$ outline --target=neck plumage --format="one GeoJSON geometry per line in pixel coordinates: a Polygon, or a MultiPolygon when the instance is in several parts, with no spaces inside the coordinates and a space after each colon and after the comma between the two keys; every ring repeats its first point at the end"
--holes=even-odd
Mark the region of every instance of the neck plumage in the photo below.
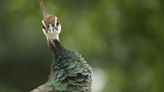
{"type": "Polygon", "coordinates": [[[49,47],[52,53],[52,54],[55,58],[59,56],[62,56],[63,52],[64,54],[65,49],[62,45],[58,39],[53,39],[55,40],[48,40],[49,47]]]}
{"type": "Polygon", "coordinates": [[[58,73],[58,70],[56,70],[57,65],[59,64],[58,60],[62,58],[64,53],[66,50],[62,45],[59,40],[55,39],[56,40],[48,40],[49,47],[53,56],[53,61],[51,67],[51,69],[48,82],[50,85],[54,85],[52,86],[55,91],[49,91],[52,92],[67,92],[66,89],[65,83],[64,86],[62,85],[64,88],[64,89],[59,88],[61,87],[61,85],[57,85],[57,83],[60,83],[61,84],[60,80],[56,78],[56,74],[55,76],[54,73],[58,73]]]}

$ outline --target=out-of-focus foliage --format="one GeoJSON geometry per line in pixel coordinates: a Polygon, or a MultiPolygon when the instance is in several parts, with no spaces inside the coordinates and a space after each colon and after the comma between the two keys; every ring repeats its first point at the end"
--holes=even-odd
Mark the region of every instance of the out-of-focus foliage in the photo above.
{"type": "MultiPolygon", "coordinates": [[[[48,10],[53,14],[57,15],[62,25],[61,41],[65,47],[78,50],[88,61],[93,67],[99,67],[105,70],[108,82],[103,92],[164,92],[164,28],[164,0],[45,0],[48,10]]],[[[52,59],[47,46],[45,38],[41,30],[41,15],[39,9],[38,0],[1,0],[0,5],[0,92],[26,92],[32,89],[38,85],[45,82],[49,73],[49,67],[52,59]]]]}

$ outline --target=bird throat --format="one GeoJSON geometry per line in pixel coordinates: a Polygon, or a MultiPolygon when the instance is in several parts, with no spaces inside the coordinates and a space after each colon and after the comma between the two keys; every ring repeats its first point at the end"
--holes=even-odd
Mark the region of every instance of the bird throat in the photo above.
{"type": "Polygon", "coordinates": [[[48,42],[50,49],[52,53],[55,57],[58,56],[62,56],[63,52],[64,54],[65,48],[64,47],[59,40],[55,39],[56,40],[49,40],[48,42]]]}

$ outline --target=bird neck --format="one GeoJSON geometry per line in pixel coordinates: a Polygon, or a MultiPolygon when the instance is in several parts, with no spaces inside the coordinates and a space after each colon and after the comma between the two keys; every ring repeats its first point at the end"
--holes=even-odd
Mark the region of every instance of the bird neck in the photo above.
{"type": "Polygon", "coordinates": [[[48,40],[49,46],[53,56],[58,57],[58,56],[62,56],[63,52],[64,54],[65,48],[64,47],[59,40],[60,39],[54,39],[52,40],[48,40]]]}
{"type": "Polygon", "coordinates": [[[49,40],[49,43],[48,41],[50,49],[54,60],[53,61],[51,67],[51,69],[48,82],[51,86],[52,84],[52,87],[55,87],[53,89],[57,90],[54,92],[68,92],[67,89],[67,84],[66,83],[62,83],[57,77],[55,73],[57,73],[60,71],[56,70],[55,69],[58,63],[59,64],[59,62],[58,62],[60,58],[61,59],[63,57],[66,50],[62,45],[59,40],[55,39],[56,40],[49,40]]]}

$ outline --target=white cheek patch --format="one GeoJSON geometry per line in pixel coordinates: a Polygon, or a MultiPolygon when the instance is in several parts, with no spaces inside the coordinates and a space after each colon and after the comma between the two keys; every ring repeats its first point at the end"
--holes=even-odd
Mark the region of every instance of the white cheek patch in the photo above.
{"type": "Polygon", "coordinates": [[[47,35],[46,31],[43,27],[42,29],[43,33],[46,35],[47,35]]]}
{"type": "Polygon", "coordinates": [[[44,27],[46,27],[45,23],[42,19],[42,23],[44,27]]]}
{"type": "Polygon", "coordinates": [[[54,25],[56,26],[57,22],[57,17],[55,17],[55,21],[54,25]]]}
{"type": "Polygon", "coordinates": [[[60,33],[61,31],[61,25],[59,23],[58,30],[60,33]]]}

